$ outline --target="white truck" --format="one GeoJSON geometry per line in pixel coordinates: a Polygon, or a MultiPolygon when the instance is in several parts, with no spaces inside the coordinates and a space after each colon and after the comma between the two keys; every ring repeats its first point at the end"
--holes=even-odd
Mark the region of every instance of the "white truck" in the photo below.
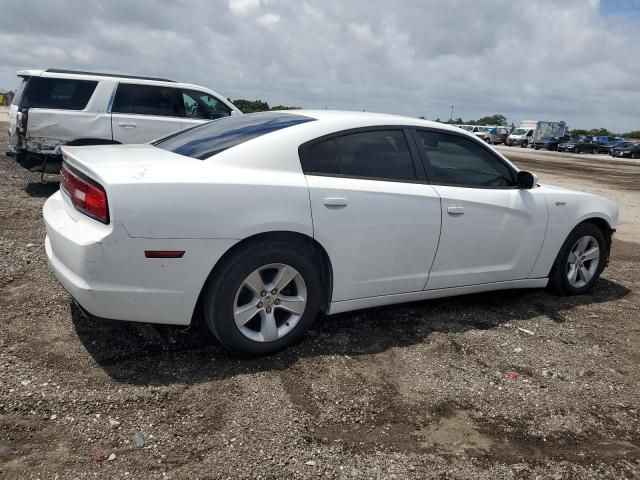
{"type": "Polygon", "coordinates": [[[519,126],[508,136],[506,144],[510,146],[519,146],[523,148],[537,146],[539,148],[556,141],[564,137],[566,130],[566,123],[562,121],[558,122],[546,121],[527,120],[520,122],[519,126]]]}

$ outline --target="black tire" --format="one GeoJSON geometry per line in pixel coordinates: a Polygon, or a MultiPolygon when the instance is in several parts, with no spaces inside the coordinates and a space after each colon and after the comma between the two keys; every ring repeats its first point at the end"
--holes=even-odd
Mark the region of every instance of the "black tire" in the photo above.
{"type": "Polygon", "coordinates": [[[638,159],[640,158],[640,154],[638,153],[632,153],[631,158],[634,159],[638,159]]]}
{"type": "Polygon", "coordinates": [[[225,348],[238,356],[253,357],[271,354],[281,350],[299,341],[314,321],[318,313],[322,296],[322,284],[320,276],[320,270],[309,251],[290,243],[269,241],[268,243],[253,244],[231,256],[215,271],[215,278],[211,278],[204,290],[202,305],[204,320],[209,329],[225,348]],[[258,268],[275,263],[287,264],[297,270],[304,280],[307,292],[307,302],[303,313],[295,327],[288,333],[275,341],[265,342],[254,341],[243,334],[236,325],[233,313],[236,294],[247,277],[258,268]]]}
{"type": "Polygon", "coordinates": [[[592,149],[591,153],[593,154],[597,154],[598,152],[598,150],[594,148],[595,149],[592,149]]]}
{"type": "Polygon", "coordinates": [[[526,140],[521,143],[521,148],[527,148],[528,144],[528,140],[527,142],[526,140]]]}
{"type": "Polygon", "coordinates": [[[603,270],[609,255],[609,243],[606,238],[604,232],[596,225],[590,222],[585,222],[577,226],[568,236],[560,250],[549,275],[549,288],[558,295],[564,296],[585,294],[591,289],[598,279],[603,270]],[[567,267],[570,253],[572,248],[581,237],[590,236],[596,239],[600,252],[597,268],[591,279],[584,286],[577,288],[570,284],[567,275],[567,267]]]}
{"type": "Polygon", "coordinates": [[[578,147],[576,147],[573,149],[573,153],[577,154],[581,152],[580,151],[578,147]]]}

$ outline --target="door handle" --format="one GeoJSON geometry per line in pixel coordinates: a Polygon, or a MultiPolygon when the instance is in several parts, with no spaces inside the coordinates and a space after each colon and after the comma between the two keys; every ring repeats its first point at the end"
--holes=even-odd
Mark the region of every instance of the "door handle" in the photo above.
{"type": "Polygon", "coordinates": [[[134,128],[136,127],[136,123],[131,123],[119,122],[118,125],[124,128],[134,128]]]}
{"type": "Polygon", "coordinates": [[[323,202],[325,206],[330,207],[343,207],[347,206],[348,202],[348,198],[338,197],[326,197],[328,198],[324,198],[323,202]]]}
{"type": "Polygon", "coordinates": [[[453,215],[460,215],[464,214],[464,208],[460,206],[451,206],[447,208],[447,210],[448,214],[453,215]]]}

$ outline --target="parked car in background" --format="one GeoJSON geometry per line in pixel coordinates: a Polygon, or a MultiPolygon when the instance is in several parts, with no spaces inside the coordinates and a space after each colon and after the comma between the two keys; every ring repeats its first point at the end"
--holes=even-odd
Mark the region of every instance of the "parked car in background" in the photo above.
{"type": "Polygon", "coordinates": [[[494,127],[486,126],[476,126],[473,130],[473,134],[484,141],[491,144],[493,139],[494,139],[497,132],[493,131],[494,127]]]}
{"type": "Polygon", "coordinates": [[[612,151],[611,150],[619,146],[624,146],[624,144],[629,143],[631,143],[623,140],[619,140],[621,141],[613,141],[606,143],[602,144],[598,144],[598,152],[600,153],[604,153],[608,154],[612,151]]]}
{"type": "Polygon", "coordinates": [[[587,138],[581,137],[583,138],[574,138],[558,144],[557,150],[565,152],[581,153],[585,152],[594,154],[598,153],[598,145],[591,140],[587,138]]]}
{"type": "Polygon", "coordinates": [[[610,154],[613,157],[625,158],[640,159],[640,143],[622,142],[611,149],[610,154]]]}
{"type": "Polygon", "coordinates": [[[598,153],[609,153],[614,146],[620,143],[625,141],[625,139],[621,137],[614,137],[600,136],[595,138],[595,142],[598,146],[598,153]]]}
{"type": "Polygon", "coordinates": [[[64,145],[74,146],[104,144],[144,143],[173,132],[211,120],[241,113],[236,107],[221,95],[204,87],[155,78],[53,69],[19,71],[18,75],[22,80],[10,108],[9,149],[25,168],[45,168],[49,171],[58,171],[61,163],[60,148],[64,145]]]}
{"type": "Polygon", "coordinates": [[[198,313],[223,346],[240,355],[261,355],[275,352],[301,339],[320,311],[330,314],[383,305],[494,290],[551,286],[560,295],[584,294],[592,288],[606,264],[618,216],[617,207],[608,200],[590,194],[539,185],[535,175],[521,170],[484,142],[457,128],[414,118],[369,113],[302,110],[258,113],[219,119],[144,145],[61,147],[65,160],[61,177],[61,189],[46,201],[43,210],[46,229],[45,250],[56,277],[86,313],[97,317],[144,322],[188,325],[198,313]]]}
{"type": "Polygon", "coordinates": [[[518,127],[513,130],[506,140],[506,145],[511,146],[519,146],[525,148],[529,145],[533,136],[534,130],[533,128],[523,127],[518,127]]]}

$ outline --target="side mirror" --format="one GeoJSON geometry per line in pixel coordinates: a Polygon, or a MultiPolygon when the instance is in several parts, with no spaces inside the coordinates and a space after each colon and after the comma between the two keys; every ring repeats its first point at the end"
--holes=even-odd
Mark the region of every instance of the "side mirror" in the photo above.
{"type": "Polygon", "coordinates": [[[531,189],[535,187],[538,182],[538,178],[535,174],[525,171],[519,171],[517,176],[518,186],[521,189],[531,189]]]}

